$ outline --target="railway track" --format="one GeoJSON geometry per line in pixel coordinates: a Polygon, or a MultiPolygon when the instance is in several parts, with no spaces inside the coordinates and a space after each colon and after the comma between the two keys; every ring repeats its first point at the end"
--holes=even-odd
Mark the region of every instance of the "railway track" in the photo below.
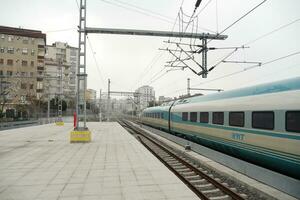
{"type": "Polygon", "coordinates": [[[237,200],[248,199],[248,196],[246,194],[239,192],[237,188],[231,187],[225,182],[218,178],[215,178],[213,174],[209,173],[209,171],[200,167],[199,165],[195,164],[187,158],[179,154],[172,149],[167,147],[151,137],[146,132],[139,128],[133,125],[127,121],[122,120],[118,123],[132,134],[153,154],[162,162],[192,190],[200,199],[209,200],[228,200],[232,199],[237,200]]]}

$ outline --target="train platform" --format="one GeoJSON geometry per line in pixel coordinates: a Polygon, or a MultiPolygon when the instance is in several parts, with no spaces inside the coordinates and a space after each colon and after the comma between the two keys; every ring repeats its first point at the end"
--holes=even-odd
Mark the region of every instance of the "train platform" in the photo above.
{"type": "Polygon", "coordinates": [[[140,143],[131,135],[117,123],[112,122],[108,123],[93,122],[87,124],[92,133],[92,143],[70,143],[69,136],[72,127],[72,123],[67,123],[63,126],[56,126],[52,124],[0,131],[0,200],[91,200],[95,199],[116,200],[146,200],[187,199],[191,200],[199,198],[140,143]]]}

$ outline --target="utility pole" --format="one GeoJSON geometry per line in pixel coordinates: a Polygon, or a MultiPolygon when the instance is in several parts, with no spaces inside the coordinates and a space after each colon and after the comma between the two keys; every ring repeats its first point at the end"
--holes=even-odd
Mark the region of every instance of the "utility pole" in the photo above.
{"type": "Polygon", "coordinates": [[[192,95],[190,93],[190,78],[188,78],[187,81],[187,96],[188,96],[192,95]]]}
{"type": "Polygon", "coordinates": [[[108,79],[108,89],[107,104],[107,121],[110,121],[110,79],[108,79]]]}
{"type": "Polygon", "coordinates": [[[102,104],[101,100],[102,96],[102,91],[100,88],[100,92],[99,103],[99,121],[102,122],[102,118],[101,107],[101,102],[102,104]]]}
{"type": "Polygon", "coordinates": [[[62,60],[60,57],[58,61],[59,70],[59,74],[60,88],[59,94],[58,105],[58,121],[61,122],[62,120],[62,99],[63,87],[62,89],[63,85],[63,79],[62,75],[63,76],[62,64],[62,60]]]}
{"type": "Polygon", "coordinates": [[[47,115],[48,123],[50,123],[50,96],[48,93],[48,100],[47,105],[48,103],[47,108],[47,115]]]}

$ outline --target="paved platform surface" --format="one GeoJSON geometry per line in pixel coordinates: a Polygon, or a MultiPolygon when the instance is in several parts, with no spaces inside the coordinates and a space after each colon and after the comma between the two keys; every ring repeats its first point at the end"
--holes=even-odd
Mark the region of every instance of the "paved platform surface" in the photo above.
{"type": "Polygon", "coordinates": [[[92,132],[92,142],[85,144],[69,144],[69,134],[72,129],[72,124],[67,123],[62,127],[56,126],[52,124],[2,131],[0,131],[0,200],[93,200],[99,199],[112,200],[123,199],[127,200],[166,199],[171,199],[175,200],[184,199],[194,200],[199,198],[193,193],[171,172],[149,152],[132,136],[128,133],[117,123],[98,123],[88,123],[88,127],[92,132]]]}

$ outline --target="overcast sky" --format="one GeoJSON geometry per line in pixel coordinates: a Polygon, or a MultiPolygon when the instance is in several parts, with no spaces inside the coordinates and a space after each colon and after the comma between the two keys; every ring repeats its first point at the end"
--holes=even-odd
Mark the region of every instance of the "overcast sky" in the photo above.
{"type": "MultiPolygon", "coordinates": [[[[89,34],[89,39],[92,45],[93,52],[88,44],[87,53],[88,88],[107,91],[107,78],[111,79],[111,89],[117,91],[132,91],[141,85],[149,84],[154,87],[157,97],[161,95],[173,97],[186,93],[186,78],[190,78],[192,87],[205,88],[219,88],[227,90],[255,84],[299,76],[300,72],[300,54],[275,62],[224,78],[218,78],[244,69],[252,65],[246,64],[221,64],[208,74],[208,78],[204,79],[194,74],[187,69],[183,71],[179,70],[166,73],[164,67],[167,61],[175,59],[167,52],[157,50],[166,46],[164,42],[169,38],[119,35],[101,35],[89,34]],[[99,70],[92,55],[94,54],[98,64],[99,70]]],[[[242,61],[265,62],[300,51],[300,0],[269,0],[239,22],[223,33],[229,37],[224,41],[213,41],[209,43],[209,47],[236,47],[250,42],[247,49],[240,49],[226,60],[242,61]],[[263,35],[296,20],[296,22],[257,41],[251,42],[263,35]]],[[[146,29],[171,31],[181,5],[183,10],[187,15],[191,15],[194,8],[195,0],[177,0],[87,0],[87,27],[146,29]]],[[[73,46],[78,46],[78,34],[76,30],[78,23],[79,13],[76,0],[3,0],[1,4],[0,21],[1,25],[41,30],[47,34],[47,43],[50,44],[56,41],[66,42],[73,46]]],[[[198,17],[198,27],[194,22],[194,32],[197,26],[197,32],[219,32],[250,10],[263,0],[203,0],[196,13],[201,12],[198,17]],[[207,7],[203,9],[207,3],[207,7]]],[[[208,67],[212,66],[228,54],[232,50],[208,51],[208,67]]],[[[179,31],[178,17],[174,31],[179,31]]],[[[195,60],[201,62],[200,55],[195,55],[195,60]]],[[[190,39],[180,41],[189,43],[190,39]]],[[[191,31],[191,25],[187,32],[191,31]]]]}

